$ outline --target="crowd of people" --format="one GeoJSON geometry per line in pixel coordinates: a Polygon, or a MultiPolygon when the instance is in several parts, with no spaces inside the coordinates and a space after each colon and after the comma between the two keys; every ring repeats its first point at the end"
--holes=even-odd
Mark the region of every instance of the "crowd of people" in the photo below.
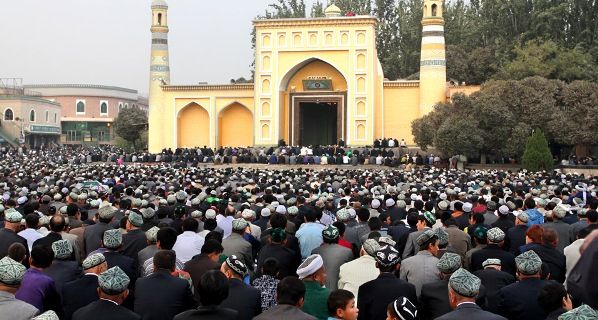
{"type": "MultiPolygon", "coordinates": [[[[377,167],[334,167],[330,168],[195,166],[204,151],[179,150],[162,154],[170,161],[151,161],[152,154],[135,154],[136,160],[125,161],[117,148],[65,149],[47,150],[6,150],[0,157],[0,316],[4,319],[285,319],[522,319],[598,319],[597,237],[598,233],[598,177],[552,172],[447,169],[422,165],[409,170],[377,167]]],[[[297,150],[280,148],[280,153],[293,154],[297,150]]]]}

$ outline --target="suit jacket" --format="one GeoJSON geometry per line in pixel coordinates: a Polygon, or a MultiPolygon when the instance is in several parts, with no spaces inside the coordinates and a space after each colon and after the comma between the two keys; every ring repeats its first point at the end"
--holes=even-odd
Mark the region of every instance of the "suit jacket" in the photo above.
{"type": "Polygon", "coordinates": [[[8,255],[8,249],[13,243],[17,242],[22,244],[26,249],[28,256],[29,254],[28,245],[27,240],[11,230],[4,228],[0,228],[0,259],[8,255]]]}
{"type": "Polygon", "coordinates": [[[419,245],[417,245],[416,239],[427,230],[431,228],[426,227],[423,230],[412,232],[409,234],[406,242],[404,251],[402,253],[402,259],[405,259],[412,256],[416,254],[420,251],[419,249],[419,245]]]}
{"type": "Polygon", "coordinates": [[[537,298],[540,291],[548,282],[537,278],[530,278],[512,284],[502,288],[499,292],[499,302],[498,309],[502,315],[511,320],[544,320],[547,316],[542,308],[539,306],[537,298]]]}
{"type": "Polygon", "coordinates": [[[281,279],[287,276],[296,274],[296,271],[301,261],[301,256],[292,250],[279,244],[266,244],[260,251],[258,255],[257,266],[257,272],[261,274],[261,268],[264,262],[268,258],[276,258],[279,263],[279,278],[281,279]]]}
{"type": "Polygon", "coordinates": [[[449,236],[449,242],[457,254],[464,258],[468,250],[472,249],[471,238],[468,234],[461,230],[455,225],[451,225],[445,229],[449,236]]]}
{"type": "Polygon", "coordinates": [[[133,259],[120,253],[114,251],[110,251],[103,253],[106,259],[107,264],[109,269],[115,266],[119,266],[127,275],[130,279],[129,288],[133,288],[136,280],[138,276],[137,269],[135,263],[133,259]]]}
{"type": "Polygon", "coordinates": [[[73,315],[72,320],[103,320],[107,319],[114,320],[142,320],[141,316],[125,308],[110,301],[102,300],[98,300],[76,311],[73,315]]]}
{"type": "Polygon", "coordinates": [[[424,320],[431,319],[435,319],[452,311],[448,296],[448,279],[427,283],[422,286],[420,297],[419,319],[424,320]]]}
{"type": "Polygon", "coordinates": [[[296,320],[315,320],[318,319],[304,312],[300,309],[295,306],[289,305],[277,305],[257,316],[252,319],[255,320],[269,320],[273,319],[296,320]]]}
{"type": "Polygon", "coordinates": [[[313,250],[311,254],[318,254],[322,257],[327,275],[325,286],[332,291],[337,290],[340,270],[340,266],[347,262],[351,261],[353,257],[353,254],[351,250],[338,244],[323,244],[323,245],[313,250]]]}
{"type": "Polygon", "coordinates": [[[253,269],[253,262],[252,245],[247,241],[240,235],[233,232],[230,236],[222,241],[222,245],[224,249],[223,254],[227,256],[236,255],[249,269],[253,269]]]}
{"type": "Polygon", "coordinates": [[[439,259],[432,255],[428,250],[418,252],[415,256],[413,256],[401,262],[400,275],[401,279],[413,284],[416,288],[417,296],[419,296],[423,284],[433,282],[439,279],[440,272],[439,271],[437,265],[439,259]]]}
{"type": "Polygon", "coordinates": [[[397,278],[391,273],[381,273],[377,278],[364,284],[359,287],[359,294],[358,305],[359,313],[358,320],[386,320],[386,309],[389,303],[401,296],[407,297],[412,302],[417,301],[415,286],[397,278]]]}
{"type": "Polygon", "coordinates": [[[54,280],[56,287],[58,293],[61,295],[64,284],[71,281],[78,279],[82,274],[82,270],[79,266],[77,262],[73,261],[63,260],[54,260],[51,266],[43,270],[43,274],[44,273],[49,276],[54,280]]]}
{"type": "Polygon", "coordinates": [[[486,294],[485,309],[491,312],[496,313],[498,312],[499,294],[500,289],[515,282],[515,277],[508,273],[491,268],[487,268],[489,269],[479,270],[473,273],[480,279],[482,284],[486,289],[486,294]]]}
{"type": "MultiPolygon", "coordinates": [[[[138,258],[138,253],[143,249],[148,246],[147,241],[146,235],[142,229],[137,229],[129,231],[123,235],[123,243],[122,254],[123,254],[135,260],[139,263],[138,258]]],[[[141,263],[145,261],[144,259],[141,263]]]]}
{"type": "Polygon", "coordinates": [[[464,319],[487,320],[508,320],[501,316],[482,310],[479,306],[474,303],[462,303],[453,311],[448,313],[436,319],[438,320],[460,320],[464,319]]]}
{"type": "Polygon", "coordinates": [[[96,224],[88,226],[84,229],[84,244],[85,248],[86,256],[90,253],[100,248],[103,235],[104,231],[112,229],[112,226],[108,224],[101,222],[96,223],[96,224]]]}
{"type": "Polygon", "coordinates": [[[91,274],[87,274],[76,280],[64,284],[62,291],[62,301],[65,314],[65,320],[70,320],[74,312],[83,307],[99,299],[97,292],[98,284],[98,279],[97,275],[91,274]]]}
{"type": "Polygon", "coordinates": [[[509,252],[502,250],[502,248],[495,244],[488,244],[486,247],[472,254],[471,263],[471,271],[483,270],[482,264],[485,260],[491,258],[500,259],[502,266],[502,270],[512,275],[515,275],[516,269],[515,263],[515,259],[514,255],[509,252]]]}
{"type": "Polygon", "coordinates": [[[237,320],[239,314],[236,310],[214,306],[202,306],[194,310],[189,310],[179,314],[173,320],[237,320]]]}
{"type": "Polygon", "coordinates": [[[396,226],[390,226],[388,229],[388,235],[392,237],[396,244],[395,248],[402,254],[405,250],[406,244],[410,233],[416,231],[407,226],[401,225],[396,226]]]}
{"type": "Polygon", "coordinates": [[[558,242],[556,248],[561,254],[565,247],[571,243],[571,226],[559,219],[556,219],[552,222],[547,222],[542,226],[545,228],[550,228],[556,231],[558,235],[558,242]]]}
{"type": "Polygon", "coordinates": [[[533,243],[523,247],[522,252],[532,250],[540,257],[542,261],[549,269],[551,274],[550,279],[554,280],[562,284],[565,280],[566,270],[566,258],[562,250],[560,251],[551,246],[543,244],[543,245],[533,243]]]}
{"type": "Polygon", "coordinates": [[[136,285],[136,290],[134,306],[134,312],[142,316],[144,320],[152,320],[171,319],[176,315],[195,306],[191,290],[188,282],[177,277],[172,276],[168,270],[160,269],[146,277],[138,279],[136,285]]]}
{"type": "Polygon", "coordinates": [[[519,249],[522,246],[526,244],[526,238],[525,234],[528,229],[526,225],[517,225],[508,229],[506,233],[505,243],[505,247],[515,256],[521,253],[519,249]]]}
{"type": "MultiPolygon", "coordinates": [[[[213,261],[206,255],[200,255],[195,257],[191,260],[186,262],[184,267],[184,271],[188,272],[191,276],[194,288],[198,287],[200,279],[207,271],[220,269],[221,264],[213,261]]],[[[199,296],[196,290],[195,295],[196,300],[199,301],[199,296]]]]}
{"type": "Polygon", "coordinates": [[[261,313],[261,294],[259,290],[248,285],[238,279],[229,279],[229,296],[219,305],[224,308],[228,308],[239,311],[239,320],[245,319],[249,320],[261,313]]]}

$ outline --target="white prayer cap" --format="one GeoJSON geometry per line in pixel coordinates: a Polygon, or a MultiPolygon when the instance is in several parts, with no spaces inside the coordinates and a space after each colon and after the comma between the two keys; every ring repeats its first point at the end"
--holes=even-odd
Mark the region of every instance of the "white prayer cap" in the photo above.
{"type": "Polygon", "coordinates": [[[266,207],[264,208],[260,211],[261,216],[264,217],[269,217],[271,214],[271,212],[269,208],[266,207]]]}
{"type": "Polygon", "coordinates": [[[473,207],[473,205],[471,203],[467,202],[465,202],[462,207],[463,211],[466,212],[471,212],[471,211],[473,207]]]}
{"type": "Polygon", "coordinates": [[[380,206],[380,201],[377,199],[373,199],[371,203],[371,207],[374,209],[378,209],[380,206]]]}
{"type": "Polygon", "coordinates": [[[286,214],[286,208],[282,205],[278,205],[276,208],[275,212],[279,214],[286,214]]]}
{"type": "Polygon", "coordinates": [[[386,207],[391,207],[395,205],[395,201],[391,198],[390,198],[385,201],[386,207]]]}
{"type": "Polygon", "coordinates": [[[306,258],[301,264],[297,270],[297,274],[299,279],[303,279],[312,275],[322,268],[324,265],[322,257],[318,254],[313,254],[306,258]]]}

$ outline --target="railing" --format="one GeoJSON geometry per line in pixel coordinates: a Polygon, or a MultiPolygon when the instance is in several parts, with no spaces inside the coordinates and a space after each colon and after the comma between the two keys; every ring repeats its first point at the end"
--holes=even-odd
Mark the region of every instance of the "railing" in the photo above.
{"type": "Polygon", "coordinates": [[[61,143],[66,144],[71,144],[92,143],[107,143],[112,142],[112,137],[110,134],[100,135],[84,135],[83,133],[77,132],[77,134],[61,134],[61,140],[60,138],[61,143]]]}

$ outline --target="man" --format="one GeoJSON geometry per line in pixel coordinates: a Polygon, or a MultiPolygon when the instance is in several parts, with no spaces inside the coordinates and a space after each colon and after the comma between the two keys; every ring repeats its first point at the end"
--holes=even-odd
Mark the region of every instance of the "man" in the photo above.
{"type": "Polygon", "coordinates": [[[411,301],[417,301],[415,286],[400,279],[395,276],[395,272],[400,268],[400,254],[394,247],[386,245],[380,248],[375,254],[376,266],[380,271],[380,275],[375,279],[365,283],[359,287],[359,299],[357,304],[359,311],[358,320],[385,320],[387,315],[387,307],[389,303],[402,296],[407,298],[411,301]]]}
{"type": "Polygon", "coordinates": [[[579,307],[566,312],[561,315],[558,319],[561,320],[568,320],[589,319],[598,319],[598,312],[591,307],[587,305],[584,304],[579,307]]]}
{"type": "Polygon", "coordinates": [[[62,301],[66,320],[70,320],[74,312],[83,307],[99,299],[98,292],[98,275],[107,270],[108,268],[104,255],[98,253],[91,255],[84,260],[82,266],[85,274],[80,278],[71,282],[65,284],[62,291],[62,301]]]}
{"type": "Polygon", "coordinates": [[[98,210],[98,214],[99,220],[96,224],[88,226],[84,229],[84,243],[86,256],[98,249],[101,245],[104,231],[112,229],[112,227],[110,224],[116,212],[115,208],[111,206],[104,206],[98,210]]]}
{"type": "Polygon", "coordinates": [[[246,266],[250,269],[253,269],[253,257],[252,246],[243,236],[248,228],[248,222],[241,218],[232,220],[232,232],[230,236],[226,238],[222,241],[222,245],[224,249],[223,254],[229,256],[236,255],[241,261],[246,266]]]}
{"type": "Polygon", "coordinates": [[[486,290],[486,310],[494,313],[498,313],[499,293],[500,289],[515,282],[515,277],[501,270],[501,261],[498,259],[487,259],[482,265],[484,269],[473,272],[481,281],[486,290]]]}
{"type": "Polygon", "coordinates": [[[587,229],[581,229],[578,233],[576,240],[564,249],[564,254],[566,258],[566,278],[568,278],[571,271],[574,268],[581,256],[580,250],[585,241],[585,237],[589,234],[587,229]]]}
{"type": "Polygon", "coordinates": [[[122,254],[131,258],[135,260],[137,265],[139,263],[138,258],[138,253],[147,246],[147,239],[145,234],[141,227],[143,224],[143,219],[141,215],[134,211],[130,211],[127,219],[126,226],[127,233],[123,235],[123,243],[122,254]]]}
{"type": "MultiPolygon", "coordinates": [[[[210,239],[205,242],[201,249],[201,254],[196,256],[191,260],[185,263],[184,270],[190,274],[193,283],[193,287],[196,288],[199,286],[202,276],[211,270],[219,270],[221,265],[218,261],[223,249],[222,245],[217,241],[213,239],[210,239]]],[[[195,297],[198,302],[201,300],[197,290],[195,293],[195,297]]]]}
{"type": "MultiPolygon", "coordinates": [[[[177,233],[175,229],[171,227],[164,227],[159,230],[156,236],[157,238],[156,246],[157,246],[159,250],[172,250],[173,247],[177,239],[177,233]]],[[[144,262],[142,268],[143,272],[143,276],[147,276],[153,272],[153,256],[144,262]]],[[[176,262],[176,270],[184,270],[184,265],[177,257],[176,262]]]]}
{"type": "Polygon", "coordinates": [[[340,269],[341,265],[352,260],[353,256],[352,252],[350,249],[343,247],[338,244],[340,234],[338,229],[332,225],[330,225],[322,231],[323,245],[313,250],[311,254],[319,254],[322,258],[324,262],[324,266],[327,272],[326,288],[332,291],[337,289],[340,269]]]}
{"type": "MultiPolygon", "coordinates": [[[[28,248],[28,241],[17,233],[20,229],[20,224],[22,219],[22,215],[18,211],[13,208],[9,208],[4,213],[4,228],[0,228],[0,258],[7,256],[8,252],[8,248],[15,242],[21,243],[26,248],[28,248]]],[[[27,250],[27,257],[29,254],[29,250],[27,250]]]]}
{"type": "Polygon", "coordinates": [[[547,222],[542,226],[546,229],[553,229],[558,236],[558,241],[556,245],[555,249],[561,253],[563,252],[564,248],[568,246],[571,242],[570,236],[571,230],[571,226],[563,221],[563,219],[567,213],[566,209],[560,205],[558,205],[552,210],[553,216],[553,222],[547,222]]]}
{"type": "Polygon", "coordinates": [[[253,319],[256,320],[283,319],[304,320],[316,320],[316,318],[302,311],[301,308],[304,303],[304,298],[306,290],[303,282],[295,277],[290,276],[282,279],[277,286],[276,295],[277,305],[273,307],[253,319]]]}
{"type": "Polygon", "coordinates": [[[81,276],[81,269],[78,264],[78,262],[70,260],[73,252],[73,248],[71,244],[68,240],[60,240],[53,243],[51,247],[54,253],[54,259],[51,265],[42,272],[53,279],[55,283],[57,292],[60,294],[62,293],[63,285],[71,281],[75,280],[81,276]]]}
{"type": "Polygon", "coordinates": [[[362,239],[368,235],[371,231],[369,227],[368,222],[370,217],[370,213],[368,209],[362,206],[357,212],[358,224],[352,227],[347,226],[344,238],[349,242],[359,248],[363,245],[362,239]]]}
{"type": "MultiPolygon", "coordinates": [[[[33,243],[33,247],[38,246],[46,246],[51,249],[52,244],[55,242],[63,239],[61,233],[66,226],[65,218],[61,215],[58,214],[51,217],[49,226],[51,231],[43,237],[37,240],[33,243]]],[[[75,257],[73,254],[73,258],[75,257]]]]}
{"type": "Polygon", "coordinates": [[[26,215],[25,220],[27,229],[19,232],[18,235],[26,239],[27,241],[29,253],[32,250],[33,244],[36,240],[40,239],[42,236],[37,230],[39,222],[39,215],[35,213],[31,213],[26,215]]]}
{"type": "Polygon", "coordinates": [[[419,251],[419,247],[416,241],[418,237],[426,231],[431,230],[436,221],[436,219],[433,214],[429,213],[429,211],[427,215],[424,211],[424,215],[418,215],[418,221],[416,226],[418,231],[410,233],[407,239],[404,252],[402,254],[402,258],[405,259],[414,255],[419,251]]]}
{"type": "Polygon", "coordinates": [[[571,225],[570,231],[570,235],[569,237],[571,242],[574,242],[577,238],[578,240],[578,232],[588,226],[588,220],[587,213],[591,210],[582,209],[578,209],[577,211],[578,221],[572,224],[571,225]]]}
{"type": "Polygon", "coordinates": [[[472,247],[471,241],[471,237],[467,233],[463,231],[458,227],[455,219],[451,217],[447,219],[443,222],[446,227],[446,231],[449,235],[449,242],[455,251],[457,253],[464,259],[467,253],[472,247]]]}
{"type": "Polygon", "coordinates": [[[451,308],[449,299],[448,288],[449,279],[452,274],[462,266],[461,258],[458,254],[447,252],[438,260],[437,266],[440,273],[440,279],[424,284],[421,289],[420,302],[421,309],[420,318],[423,319],[435,319],[450,312],[451,308]]]}
{"type": "Polygon", "coordinates": [[[454,272],[450,278],[448,287],[449,299],[451,307],[454,310],[436,319],[439,320],[453,320],[472,319],[495,320],[505,320],[507,319],[498,315],[482,310],[475,302],[476,297],[480,291],[481,280],[464,269],[461,268],[454,272]]]}
{"type": "Polygon", "coordinates": [[[473,238],[475,246],[471,249],[467,251],[464,261],[464,267],[469,270],[471,266],[471,258],[474,253],[486,247],[487,245],[487,235],[488,227],[481,225],[483,226],[478,226],[473,230],[473,234],[472,238],[473,238]]]}
{"type": "Polygon", "coordinates": [[[439,270],[437,266],[438,258],[436,258],[439,248],[439,240],[434,230],[428,229],[417,238],[417,244],[420,250],[415,256],[405,259],[402,264],[400,272],[400,278],[414,285],[416,289],[416,294],[419,297],[423,284],[432,282],[438,279],[439,270]]]}
{"type": "Polygon", "coordinates": [[[287,247],[286,248],[287,240],[287,233],[280,227],[272,229],[268,229],[269,237],[266,238],[267,244],[259,251],[257,263],[257,272],[261,272],[261,269],[265,261],[269,258],[274,258],[280,263],[278,264],[279,270],[279,277],[285,277],[291,275],[295,275],[296,270],[301,261],[300,256],[287,247]]]}
{"type": "Polygon", "coordinates": [[[359,287],[365,283],[375,279],[379,276],[380,272],[376,265],[375,254],[381,247],[379,243],[374,239],[367,239],[364,243],[360,251],[360,257],[352,261],[346,263],[340,266],[339,275],[338,288],[350,291],[355,297],[356,301],[358,301],[358,295],[359,287]]]}
{"type": "Polygon", "coordinates": [[[157,227],[153,227],[145,232],[145,236],[147,241],[147,246],[143,249],[138,252],[137,256],[137,260],[139,262],[139,266],[140,274],[144,271],[142,269],[143,265],[142,264],[149,259],[153,258],[154,254],[160,250],[157,246],[157,234],[160,229],[157,227]]]}
{"type": "Polygon", "coordinates": [[[17,299],[27,302],[37,308],[40,312],[44,312],[48,310],[53,310],[62,317],[63,313],[60,296],[58,293],[53,279],[43,273],[44,269],[48,268],[52,263],[54,257],[54,253],[50,247],[44,246],[34,246],[29,259],[30,269],[25,273],[19,289],[15,295],[17,299]]]}
{"type": "Polygon", "coordinates": [[[536,208],[537,206],[536,201],[532,198],[530,197],[524,200],[525,208],[527,210],[523,211],[528,215],[529,220],[528,223],[528,227],[531,227],[532,225],[539,224],[543,224],[544,222],[544,215],[536,208]]]}
{"type": "Polygon", "coordinates": [[[237,320],[239,313],[235,310],[219,306],[229,295],[229,285],[228,280],[225,275],[218,270],[208,270],[201,278],[199,284],[196,289],[201,300],[200,299],[201,306],[196,309],[186,311],[177,315],[173,320],[237,320]]]}
{"type": "Polygon", "coordinates": [[[72,319],[75,320],[102,320],[107,319],[130,320],[141,320],[142,317],[120,305],[125,301],[129,293],[128,288],[130,281],[126,273],[117,266],[109,269],[98,276],[98,286],[97,291],[100,299],[91,303],[85,307],[81,308],[74,313],[72,319]]]}
{"type": "Polygon", "coordinates": [[[514,255],[520,254],[520,247],[526,244],[526,233],[528,228],[527,224],[529,220],[527,213],[523,212],[516,217],[515,226],[508,229],[506,233],[506,243],[508,243],[507,249],[514,255]]]}
{"type": "Polygon", "coordinates": [[[138,279],[135,286],[135,293],[134,312],[142,316],[144,320],[149,320],[172,319],[174,316],[195,306],[192,293],[188,282],[170,274],[175,271],[176,253],[171,250],[163,250],[156,253],[153,258],[154,264],[154,272],[147,277],[138,279]]]}
{"type": "Polygon", "coordinates": [[[327,306],[326,302],[331,291],[323,286],[326,281],[326,271],[323,260],[320,255],[314,254],[305,259],[297,270],[298,278],[303,281],[306,291],[302,311],[317,318],[326,320],[328,316],[327,306]]]}
{"type": "Polygon", "coordinates": [[[261,313],[261,296],[260,291],[244,283],[242,278],[247,274],[248,270],[242,260],[238,259],[235,255],[231,255],[222,263],[220,271],[229,279],[229,293],[227,298],[221,303],[221,307],[228,308],[238,311],[240,320],[249,320],[261,313]]]}
{"type": "Polygon", "coordinates": [[[306,259],[310,255],[313,250],[321,245],[323,241],[322,238],[322,231],[324,228],[324,226],[316,222],[318,217],[317,213],[313,210],[307,210],[304,217],[305,222],[301,224],[298,231],[296,232],[296,236],[299,241],[301,256],[302,259],[306,259]]]}
{"type": "Polygon", "coordinates": [[[201,248],[204,244],[204,238],[200,237],[197,233],[198,227],[198,222],[193,218],[188,218],[183,221],[182,229],[183,231],[179,236],[178,234],[177,240],[173,248],[176,253],[176,257],[182,262],[185,263],[190,260],[201,252],[201,248]]]}
{"type": "Polygon", "coordinates": [[[509,207],[507,205],[503,205],[499,207],[499,216],[497,220],[492,224],[491,223],[491,227],[498,227],[504,232],[511,228],[515,226],[514,219],[514,215],[511,214],[510,211],[509,207]]]}
{"type": "Polygon", "coordinates": [[[15,294],[18,290],[27,268],[21,264],[8,257],[5,257],[0,260],[0,313],[3,318],[14,320],[28,320],[40,313],[38,309],[32,305],[21,300],[15,298],[15,294]]]}
{"type": "Polygon", "coordinates": [[[488,246],[472,254],[471,265],[471,271],[483,270],[482,263],[488,259],[497,259],[501,260],[502,270],[513,275],[515,274],[515,259],[512,253],[503,250],[502,247],[504,243],[505,233],[499,228],[495,227],[487,231],[488,246]]]}
{"type": "Polygon", "coordinates": [[[492,225],[499,218],[496,214],[497,206],[496,202],[492,201],[488,201],[486,205],[487,209],[485,213],[484,214],[484,220],[487,225],[492,225]]]}
{"type": "Polygon", "coordinates": [[[543,320],[547,316],[544,311],[540,306],[537,298],[540,291],[547,282],[540,277],[542,262],[540,258],[534,251],[530,250],[516,257],[515,260],[517,268],[517,277],[519,281],[500,289],[498,309],[500,314],[511,320],[543,320]]]}

